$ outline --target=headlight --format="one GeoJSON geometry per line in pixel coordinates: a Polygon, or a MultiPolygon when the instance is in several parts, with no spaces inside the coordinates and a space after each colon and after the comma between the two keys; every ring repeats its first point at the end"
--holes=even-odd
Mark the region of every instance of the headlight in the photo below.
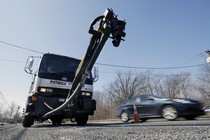
{"type": "Polygon", "coordinates": [[[179,99],[173,99],[173,101],[182,103],[186,104],[191,103],[189,100],[179,99]]]}
{"type": "Polygon", "coordinates": [[[53,89],[49,88],[40,88],[40,92],[44,93],[49,92],[53,92],[53,89]]]}
{"type": "Polygon", "coordinates": [[[92,93],[88,92],[82,92],[82,95],[85,96],[92,96],[92,93]]]}

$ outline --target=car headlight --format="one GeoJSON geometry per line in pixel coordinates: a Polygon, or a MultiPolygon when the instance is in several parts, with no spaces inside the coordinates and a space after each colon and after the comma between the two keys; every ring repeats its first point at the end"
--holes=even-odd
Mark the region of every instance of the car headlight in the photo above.
{"type": "Polygon", "coordinates": [[[82,92],[82,95],[85,96],[92,96],[92,93],[88,92],[82,92]]]}
{"type": "Polygon", "coordinates": [[[40,88],[40,92],[44,93],[49,92],[53,92],[53,89],[49,88],[40,88]]]}
{"type": "Polygon", "coordinates": [[[186,104],[191,103],[189,100],[179,99],[173,99],[173,101],[182,103],[186,104]]]}

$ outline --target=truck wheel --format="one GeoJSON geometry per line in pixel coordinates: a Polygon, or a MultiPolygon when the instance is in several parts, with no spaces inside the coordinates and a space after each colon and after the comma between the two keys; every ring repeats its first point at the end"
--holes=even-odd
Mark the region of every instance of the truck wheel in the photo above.
{"type": "Polygon", "coordinates": [[[31,116],[24,116],[22,124],[23,127],[31,127],[31,124],[32,126],[34,122],[34,118],[31,116]]]}
{"type": "Polygon", "coordinates": [[[70,120],[73,124],[74,123],[76,122],[76,118],[70,118],[70,120]]]}
{"type": "Polygon", "coordinates": [[[77,125],[86,125],[88,120],[88,115],[84,114],[79,114],[76,119],[77,123],[77,125]]]}
{"type": "Polygon", "coordinates": [[[57,123],[55,119],[51,119],[53,127],[54,126],[57,124],[57,123]]]}
{"type": "Polygon", "coordinates": [[[61,125],[63,118],[59,117],[55,117],[51,119],[52,123],[52,125],[56,126],[54,125],[56,125],[60,126],[58,125],[61,125]]]}

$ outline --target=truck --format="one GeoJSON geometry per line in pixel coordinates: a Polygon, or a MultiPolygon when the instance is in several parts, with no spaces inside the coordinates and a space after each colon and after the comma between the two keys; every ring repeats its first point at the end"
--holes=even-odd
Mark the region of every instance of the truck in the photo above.
{"type": "Polygon", "coordinates": [[[98,17],[91,22],[89,30],[89,33],[92,34],[89,45],[85,54],[82,60],[77,59],[72,57],[49,53],[45,53],[42,57],[33,56],[29,56],[27,60],[25,68],[25,72],[33,75],[33,79],[30,86],[28,95],[25,107],[23,114],[23,121],[22,123],[23,127],[31,127],[34,123],[36,121],[42,122],[50,119],[53,125],[61,125],[62,121],[67,118],[79,125],[86,125],[89,117],[89,115],[94,115],[94,111],[96,110],[96,101],[92,98],[93,94],[93,82],[98,81],[98,72],[97,68],[94,68],[94,73],[91,72],[96,61],[100,53],[108,38],[111,38],[114,46],[118,47],[122,38],[126,35],[124,31],[126,22],[117,18],[112,9],[106,9],[103,15],[98,17]],[[34,60],[38,58],[42,59],[38,65],[38,70],[36,71],[33,70],[34,66],[34,60]],[[97,28],[95,31],[94,27],[96,23],[99,23],[97,28]]]}

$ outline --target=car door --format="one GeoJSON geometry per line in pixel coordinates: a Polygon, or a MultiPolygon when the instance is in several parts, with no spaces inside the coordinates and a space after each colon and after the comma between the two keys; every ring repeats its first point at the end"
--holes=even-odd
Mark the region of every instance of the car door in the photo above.
{"type": "Polygon", "coordinates": [[[132,98],[126,103],[126,112],[127,110],[132,117],[134,113],[134,103],[136,103],[136,97],[132,98]]]}
{"type": "Polygon", "coordinates": [[[140,116],[145,117],[153,116],[157,115],[158,109],[159,104],[158,106],[158,104],[152,97],[148,96],[142,96],[141,99],[141,101],[138,106],[138,114],[140,114],[140,116]]]}
{"type": "Polygon", "coordinates": [[[146,105],[149,103],[146,101],[146,97],[143,95],[139,96],[136,97],[131,99],[129,104],[130,104],[129,111],[133,116],[134,112],[134,104],[135,104],[137,111],[140,117],[145,116],[147,113],[147,108],[150,106],[146,105]]]}

